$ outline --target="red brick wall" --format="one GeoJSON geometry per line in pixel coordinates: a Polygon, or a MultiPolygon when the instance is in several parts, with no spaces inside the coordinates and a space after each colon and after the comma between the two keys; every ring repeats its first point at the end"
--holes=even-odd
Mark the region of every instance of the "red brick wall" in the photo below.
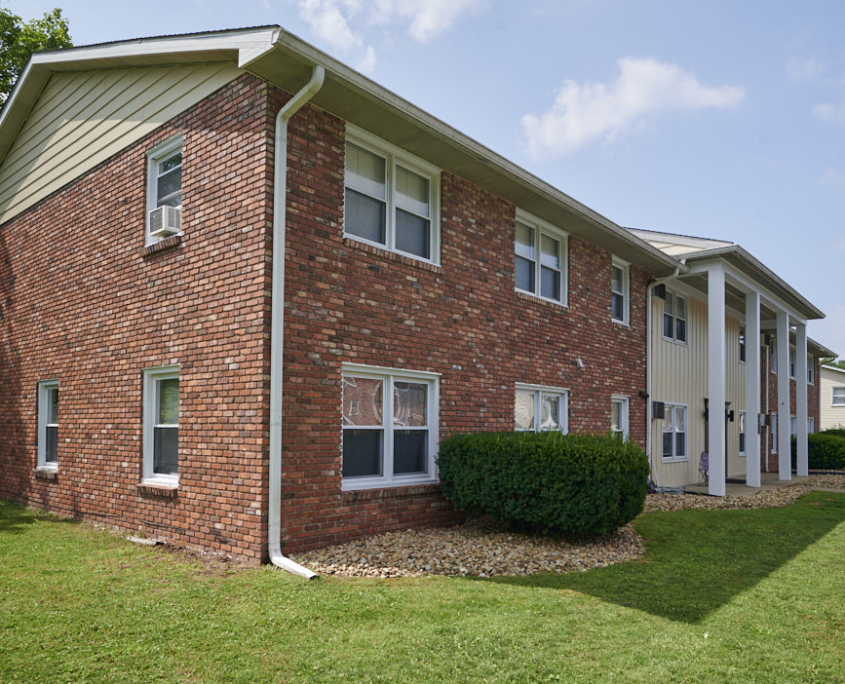
{"type": "MultiPolygon", "coordinates": [[[[766,399],[768,393],[768,413],[778,413],[778,432],[782,429],[790,430],[790,416],[781,416],[778,411],[778,374],[771,372],[772,354],[772,346],[761,347],[761,411],[766,412],[766,399]]],[[[820,366],[819,359],[815,358],[813,362],[815,368],[814,375],[815,383],[807,385],[808,405],[808,417],[814,417],[816,431],[820,430],[820,366]]],[[[779,464],[779,453],[772,453],[772,441],[771,428],[767,427],[761,437],[761,466],[764,472],[778,472],[779,464]],[[768,470],[766,467],[767,443],[768,445],[768,470]]],[[[791,415],[796,415],[796,379],[790,379],[790,399],[791,415]]],[[[776,343],[772,336],[772,345],[776,343]]]]}
{"type": "Polygon", "coordinates": [[[266,313],[262,294],[268,287],[266,267],[267,139],[266,85],[246,75],[164,125],[0,229],[0,495],[65,515],[112,524],[193,546],[222,550],[258,561],[262,555],[267,488],[266,313]],[[179,490],[174,498],[139,490],[142,473],[142,369],[172,363],[180,364],[179,490]],[[143,256],[146,200],[146,151],[180,131],[184,134],[183,211],[184,236],[176,246],[143,256]],[[60,380],[58,475],[53,481],[35,477],[37,381],[53,378],[60,380]]]}
{"type": "Polygon", "coordinates": [[[441,266],[417,262],[343,237],[344,123],[308,106],[291,120],[287,252],[282,536],[286,551],[299,550],[385,530],[456,520],[451,506],[430,486],[351,492],[341,492],[341,364],[347,362],[440,373],[440,437],[458,432],[513,429],[515,381],[570,388],[569,426],[572,431],[609,431],[612,393],[629,394],[631,435],[642,445],[645,439],[645,403],[637,394],[645,388],[645,272],[632,268],[631,327],[613,325],[610,316],[611,255],[575,237],[569,239],[569,306],[565,308],[514,292],[514,206],[448,173],[441,178],[441,266]],[[581,358],[586,366],[579,370],[576,359],[581,358]]]}

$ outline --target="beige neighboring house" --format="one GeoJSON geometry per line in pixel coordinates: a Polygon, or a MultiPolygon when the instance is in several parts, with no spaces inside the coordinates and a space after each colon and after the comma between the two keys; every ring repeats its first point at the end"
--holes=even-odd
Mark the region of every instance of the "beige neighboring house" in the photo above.
{"type": "Polygon", "coordinates": [[[820,429],[825,430],[833,428],[845,428],[845,369],[824,365],[821,369],[820,375],[821,379],[820,410],[820,429]]]}

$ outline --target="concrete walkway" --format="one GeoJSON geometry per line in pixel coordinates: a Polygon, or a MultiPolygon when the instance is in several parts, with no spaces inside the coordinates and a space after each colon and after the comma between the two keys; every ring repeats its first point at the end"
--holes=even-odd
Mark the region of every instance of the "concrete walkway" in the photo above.
{"type": "MultiPolygon", "coordinates": [[[[763,490],[781,488],[779,487],[791,486],[805,482],[809,478],[805,477],[799,477],[793,474],[791,480],[780,480],[777,473],[761,473],[761,488],[748,487],[743,483],[741,484],[728,482],[726,485],[726,496],[735,497],[749,496],[763,490]]],[[[689,485],[684,486],[685,491],[691,493],[708,494],[708,485],[705,483],[689,485]]]]}

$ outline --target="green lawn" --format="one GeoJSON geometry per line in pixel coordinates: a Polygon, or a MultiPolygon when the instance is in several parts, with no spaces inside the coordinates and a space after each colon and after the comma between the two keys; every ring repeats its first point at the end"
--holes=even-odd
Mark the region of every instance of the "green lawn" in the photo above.
{"type": "Polygon", "coordinates": [[[0,682],[76,681],[389,682],[693,682],[845,682],[845,494],[814,493],[788,508],[751,511],[690,511],[648,514],[634,522],[649,547],[645,560],[577,574],[488,579],[438,578],[395,580],[303,580],[268,567],[225,575],[166,551],[133,545],[115,536],[81,525],[37,515],[0,500],[0,682]]]}

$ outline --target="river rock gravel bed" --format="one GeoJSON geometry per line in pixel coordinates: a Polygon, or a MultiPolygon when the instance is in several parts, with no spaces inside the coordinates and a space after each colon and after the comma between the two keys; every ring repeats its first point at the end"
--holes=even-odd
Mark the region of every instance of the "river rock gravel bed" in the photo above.
{"type": "MultiPolygon", "coordinates": [[[[611,535],[583,542],[574,542],[556,538],[527,535],[508,531],[487,521],[471,520],[463,524],[450,527],[391,532],[335,546],[292,555],[296,561],[322,575],[381,578],[439,575],[492,577],[498,575],[525,575],[543,572],[568,572],[585,570],[640,558],[644,552],[642,540],[630,524],[611,535]]],[[[723,498],[689,494],[648,494],[644,512],[689,509],[743,509],[786,506],[803,494],[816,488],[845,490],[845,474],[833,475],[815,475],[798,484],[760,491],[748,496],[723,498]]]]}

